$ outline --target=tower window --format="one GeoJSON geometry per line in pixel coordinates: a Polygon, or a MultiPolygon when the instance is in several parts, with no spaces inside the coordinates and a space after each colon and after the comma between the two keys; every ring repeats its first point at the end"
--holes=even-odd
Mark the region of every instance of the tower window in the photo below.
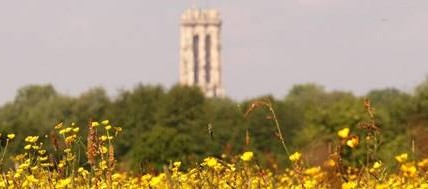
{"type": "Polygon", "coordinates": [[[205,79],[207,83],[210,83],[211,79],[211,37],[210,35],[206,35],[205,40],[205,79]]]}
{"type": "Polygon", "coordinates": [[[194,68],[194,83],[197,84],[198,84],[199,80],[199,47],[199,37],[198,35],[194,35],[193,38],[193,42],[192,47],[193,45],[193,50],[194,68]]]}

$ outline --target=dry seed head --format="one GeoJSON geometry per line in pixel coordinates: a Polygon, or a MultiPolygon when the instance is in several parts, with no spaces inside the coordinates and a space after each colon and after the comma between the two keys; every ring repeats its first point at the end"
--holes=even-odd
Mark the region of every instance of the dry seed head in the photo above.
{"type": "Polygon", "coordinates": [[[261,105],[260,101],[256,101],[252,102],[250,106],[248,108],[244,115],[244,118],[246,118],[253,110],[261,105]]]}
{"type": "Polygon", "coordinates": [[[52,144],[52,147],[53,145],[55,151],[58,151],[59,148],[58,139],[54,131],[51,131],[50,133],[50,137],[49,137],[52,144]]]}
{"type": "Polygon", "coordinates": [[[94,167],[97,154],[97,137],[96,130],[92,124],[94,122],[90,121],[89,120],[88,128],[89,126],[89,130],[87,140],[87,156],[88,162],[92,167],[93,165],[94,167]]]}
{"type": "Polygon", "coordinates": [[[114,155],[114,147],[113,145],[109,145],[109,152],[108,156],[109,166],[110,170],[113,170],[115,166],[116,162],[114,155]]]}

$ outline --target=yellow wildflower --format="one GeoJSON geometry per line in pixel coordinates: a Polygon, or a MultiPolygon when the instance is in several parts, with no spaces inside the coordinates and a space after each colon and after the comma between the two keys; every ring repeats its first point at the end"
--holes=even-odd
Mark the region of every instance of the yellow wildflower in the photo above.
{"type": "Polygon", "coordinates": [[[217,159],[212,157],[208,157],[204,159],[204,163],[208,166],[211,167],[215,167],[213,166],[217,165],[217,159]]]}
{"type": "Polygon", "coordinates": [[[307,169],[303,172],[308,175],[315,175],[321,172],[321,167],[317,166],[316,167],[312,167],[308,169],[307,169]]]}
{"type": "Polygon", "coordinates": [[[57,124],[54,128],[57,129],[61,129],[63,126],[63,122],[61,122],[57,124]]]}
{"type": "Polygon", "coordinates": [[[109,120],[105,120],[101,122],[103,125],[108,125],[109,124],[109,120]]]}
{"type": "Polygon", "coordinates": [[[103,146],[101,148],[101,152],[102,154],[106,154],[108,151],[107,147],[103,146]]]}
{"type": "Polygon", "coordinates": [[[161,182],[162,181],[163,181],[166,176],[165,173],[162,173],[158,175],[158,176],[151,178],[150,182],[150,186],[153,187],[154,187],[158,186],[161,182]]]}
{"type": "Polygon", "coordinates": [[[71,182],[72,181],[71,178],[67,178],[65,179],[61,179],[57,184],[56,182],[55,188],[66,188],[71,182]]]}
{"type": "Polygon", "coordinates": [[[29,143],[33,143],[37,142],[37,141],[39,137],[40,136],[27,136],[25,139],[25,141],[29,143]]]}
{"type": "Polygon", "coordinates": [[[402,153],[404,154],[401,154],[397,156],[395,156],[395,158],[399,163],[403,163],[407,161],[408,157],[408,154],[406,153],[402,153]]]}
{"type": "Polygon", "coordinates": [[[350,182],[346,182],[342,184],[342,189],[353,189],[357,188],[357,183],[354,181],[348,181],[350,182]]]}
{"type": "Polygon", "coordinates": [[[65,127],[65,132],[68,133],[72,131],[72,128],[70,127],[66,128],[65,127]]]}
{"type": "Polygon", "coordinates": [[[35,150],[39,150],[41,148],[39,146],[35,145],[34,145],[31,147],[35,150]]]}
{"type": "Polygon", "coordinates": [[[29,182],[36,183],[40,181],[33,176],[35,175],[28,175],[30,176],[26,176],[26,178],[29,182]]]}
{"type": "Polygon", "coordinates": [[[338,133],[337,133],[339,137],[344,139],[347,138],[348,138],[350,130],[349,128],[346,128],[339,130],[338,133]]]}
{"type": "Polygon", "coordinates": [[[241,157],[241,160],[246,161],[251,161],[254,155],[253,152],[247,151],[249,152],[245,152],[241,155],[240,159],[241,157]]]}
{"type": "Polygon", "coordinates": [[[104,142],[105,141],[109,138],[108,137],[104,135],[100,137],[100,140],[104,142]]]}
{"type": "Polygon", "coordinates": [[[323,163],[325,164],[324,165],[328,167],[333,167],[337,164],[336,163],[333,159],[329,159],[323,163]]]}
{"type": "Polygon", "coordinates": [[[32,146],[33,145],[29,144],[25,146],[24,147],[25,150],[30,150],[32,146]]]}
{"type": "Polygon", "coordinates": [[[92,122],[91,125],[92,127],[96,127],[100,125],[99,122],[92,122]]]}
{"type": "Polygon", "coordinates": [[[418,162],[418,165],[417,163],[418,167],[427,167],[428,165],[428,159],[426,159],[428,158],[424,159],[422,161],[418,162]]]}
{"type": "Polygon", "coordinates": [[[413,162],[409,162],[411,163],[406,163],[401,165],[400,168],[400,169],[404,174],[405,177],[415,177],[417,172],[417,171],[416,167],[415,167],[413,162]]]}
{"type": "Polygon", "coordinates": [[[80,128],[79,127],[75,127],[73,130],[73,132],[77,133],[78,131],[79,133],[80,128]]]}
{"type": "Polygon", "coordinates": [[[373,168],[376,169],[380,168],[382,166],[382,162],[381,161],[377,161],[373,164],[373,168]]]}
{"type": "Polygon", "coordinates": [[[297,152],[293,153],[293,154],[289,156],[290,161],[295,162],[299,160],[300,160],[301,156],[301,153],[297,152]]]}
{"type": "Polygon", "coordinates": [[[173,166],[176,167],[180,167],[181,166],[181,162],[179,161],[177,161],[173,163],[173,166]]]}
{"type": "Polygon", "coordinates": [[[11,140],[15,138],[15,134],[9,134],[8,133],[7,138],[11,140]]]}
{"type": "Polygon", "coordinates": [[[100,166],[101,170],[104,170],[108,168],[107,163],[107,161],[106,160],[102,160],[99,164],[99,168],[100,166]]]}
{"type": "Polygon", "coordinates": [[[359,140],[358,136],[352,136],[351,139],[347,140],[346,145],[352,148],[354,148],[359,144],[359,140]]]}
{"type": "Polygon", "coordinates": [[[38,150],[38,152],[40,155],[44,155],[46,152],[46,150],[38,150]]]}
{"type": "Polygon", "coordinates": [[[120,127],[114,127],[115,131],[117,132],[121,132],[122,130],[122,128],[120,127]]]}

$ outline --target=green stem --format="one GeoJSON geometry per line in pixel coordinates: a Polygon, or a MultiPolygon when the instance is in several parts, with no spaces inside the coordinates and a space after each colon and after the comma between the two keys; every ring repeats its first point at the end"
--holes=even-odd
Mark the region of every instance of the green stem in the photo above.
{"type": "Polygon", "coordinates": [[[285,140],[282,134],[282,132],[276,115],[271,103],[269,102],[263,102],[264,105],[268,107],[270,112],[272,113],[273,119],[275,123],[276,128],[283,147],[288,157],[290,154],[287,147],[286,146],[285,140]]]}

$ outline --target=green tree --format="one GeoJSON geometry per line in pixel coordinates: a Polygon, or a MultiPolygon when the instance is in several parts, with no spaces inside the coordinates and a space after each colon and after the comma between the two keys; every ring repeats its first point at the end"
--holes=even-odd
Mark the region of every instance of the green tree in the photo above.
{"type": "Polygon", "coordinates": [[[69,107],[71,104],[71,98],[59,95],[50,84],[42,86],[36,85],[30,85],[19,89],[14,101],[3,106],[0,110],[0,132],[3,133],[7,132],[12,133],[16,133],[16,138],[14,144],[10,149],[13,153],[23,146],[24,137],[31,135],[47,135],[53,126],[62,121],[71,114],[69,107]]]}
{"type": "Polygon", "coordinates": [[[139,85],[131,91],[126,91],[122,92],[117,100],[113,104],[112,108],[108,113],[108,117],[120,124],[124,131],[118,139],[119,147],[117,151],[119,155],[127,158],[123,158],[124,162],[129,156],[135,156],[135,160],[136,162],[141,160],[143,148],[152,148],[145,141],[141,140],[141,136],[144,135],[150,134],[153,127],[157,124],[156,115],[160,107],[160,102],[166,94],[160,86],[147,86],[139,85]]]}

